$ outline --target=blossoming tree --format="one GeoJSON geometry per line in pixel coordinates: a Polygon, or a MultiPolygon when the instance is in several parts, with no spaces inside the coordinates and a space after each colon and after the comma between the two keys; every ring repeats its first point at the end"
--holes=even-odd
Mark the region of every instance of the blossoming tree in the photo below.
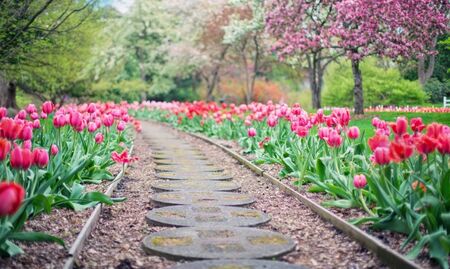
{"type": "Polygon", "coordinates": [[[313,1],[299,0],[295,1],[281,0],[276,0],[268,20],[268,28],[277,33],[277,48],[283,52],[299,51],[310,54],[320,49],[333,49],[343,51],[351,61],[354,80],[354,103],[355,113],[362,114],[364,105],[362,76],[359,64],[364,57],[374,55],[396,59],[401,57],[408,58],[418,58],[424,55],[433,53],[434,38],[448,29],[446,13],[449,9],[450,5],[446,0],[420,0],[416,1],[402,0],[327,0],[313,1]],[[294,19],[284,20],[274,23],[272,18],[282,17],[286,14],[291,14],[294,19]]]}

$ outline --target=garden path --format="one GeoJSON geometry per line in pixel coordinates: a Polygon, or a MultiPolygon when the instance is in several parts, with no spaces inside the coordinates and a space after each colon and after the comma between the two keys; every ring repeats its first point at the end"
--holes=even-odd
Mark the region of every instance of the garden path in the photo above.
{"type": "MultiPolygon", "coordinates": [[[[297,268],[301,265],[307,268],[380,268],[381,264],[375,256],[321,219],[311,210],[252,172],[218,149],[182,132],[154,123],[143,123],[143,133],[136,139],[135,153],[140,159],[131,165],[127,174],[116,195],[129,197],[127,201],[116,204],[102,214],[100,221],[79,258],[79,266],[86,268],[173,268],[217,268],[224,261],[185,262],[192,259],[235,258],[239,259],[280,257],[283,263],[273,263],[270,268],[297,268]],[[192,227],[170,228],[175,225],[192,227]],[[258,228],[242,227],[258,225],[258,228]],[[152,200],[149,204],[149,191],[152,200]],[[173,260],[179,261],[178,266],[173,260]]],[[[239,265],[247,265],[248,261],[238,260],[239,265]]]]}

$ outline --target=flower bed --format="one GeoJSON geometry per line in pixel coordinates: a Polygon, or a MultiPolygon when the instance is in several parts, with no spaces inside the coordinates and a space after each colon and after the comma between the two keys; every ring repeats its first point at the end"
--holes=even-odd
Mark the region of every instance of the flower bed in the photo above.
{"type": "Polygon", "coordinates": [[[352,220],[356,224],[369,223],[372,228],[406,234],[405,246],[411,242],[416,245],[408,252],[408,257],[415,258],[425,246],[430,256],[444,268],[448,268],[448,255],[450,247],[449,225],[450,187],[450,173],[448,167],[448,156],[450,152],[450,127],[438,123],[424,124],[420,118],[413,119],[409,122],[401,116],[394,122],[387,122],[375,117],[372,122],[375,129],[375,135],[366,141],[360,133],[358,128],[349,126],[351,117],[348,109],[342,108],[333,109],[330,115],[326,115],[320,110],[310,115],[297,105],[292,106],[254,103],[250,105],[220,105],[200,102],[188,103],[160,103],[152,102],[142,104],[136,115],[140,117],[146,116],[169,123],[182,129],[193,132],[201,132],[209,136],[238,141],[247,153],[255,154],[257,164],[274,163],[281,165],[280,177],[296,177],[295,185],[300,186],[308,184],[310,192],[325,193],[334,198],[323,205],[342,208],[360,208],[366,212],[366,216],[352,220]]]}
{"type": "Polygon", "coordinates": [[[99,203],[111,204],[122,199],[112,199],[100,192],[86,190],[85,184],[97,184],[114,178],[108,168],[116,162],[122,163],[131,161],[131,158],[124,158],[131,143],[131,130],[127,130],[128,125],[133,126],[138,132],[141,124],[129,115],[127,104],[99,103],[76,105],[69,105],[57,108],[50,102],[45,102],[39,110],[32,103],[12,117],[8,117],[6,109],[0,107],[0,160],[3,164],[0,168],[2,182],[0,184],[0,255],[11,256],[23,252],[14,241],[48,241],[65,244],[60,238],[38,232],[23,232],[22,228],[27,220],[43,212],[48,213],[55,207],[64,207],[77,211],[92,207],[99,203]],[[118,149],[123,154],[117,154],[118,149]]]}

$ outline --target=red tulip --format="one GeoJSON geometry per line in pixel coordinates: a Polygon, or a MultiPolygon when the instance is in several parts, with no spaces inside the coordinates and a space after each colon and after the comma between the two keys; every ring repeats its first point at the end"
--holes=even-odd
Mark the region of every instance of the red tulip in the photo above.
{"type": "Polygon", "coordinates": [[[4,107],[0,107],[0,120],[5,117],[7,116],[7,112],[8,112],[6,108],[4,107]]]}
{"type": "Polygon", "coordinates": [[[393,132],[398,136],[401,136],[406,133],[408,125],[408,122],[406,118],[404,117],[398,117],[396,121],[396,123],[391,123],[391,127],[393,132]]]}
{"type": "Polygon", "coordinates": [[[0,123],[0,137],[3,137],[9,140],[13,140],[17,139],[20,134],[22,130],[23,125],[18,123],[14,120],[10,118],[3,118],[0,123]]]}
{"type": "Polygon", "coordinates": [[[419,153],[427,155],[435,150],[437,146],[437,140],[430,137],[426,135],[422,135],[415,140],[416,148],[419,153]]]}
{"type": "Polygon", "coordinates": [[[356,175],[355,174],[353,183],[356,188],[360,189],[364,188],[367,184],[367,181],[365,175],[361,174],[360,175],[356,175]]]}
{"type": "Polygon", "coordinates": [[[20,206],[25,196],[25,190],[21,185],[14,182],[0,182],[0,217],[10,216],[16,213],[20,206]]]}
{"type": "Polygon", "coordinates": [[[388,147],[390,142],[389,143],[389,138],[385,135],[376,135],[368,139],[368,144],[372,151],[379,147],[388,147]]]}
{"type": "Polygon", "coordinates": [[[450,154],[450,135],[440,135],[438,139],[438,143],[437,148],[440,153],[444,155],[446,154],[450,154]]]}
{"type": "Polygon", "coordinates": [[[54,108],[54,106],[52,102],[51,101],[48,101],[44,102],[41,109],[45,114],[49,114],[53,112],[54,108]]]}
{"type": "Polygon", "coordinates": [[[10,159],[10,163],[12,168],[17,169],[21,169],[26,170],[30,168],[32,164],[33,158],[32,153],[29,149],[23,148],[16,146],[11,152],[10,159]]]}
{"type": "Polygon", "coordinates": [[[46,167],[49,161],[49,157],[47,152],[45,149],[39,148],[37,148],[33,150],[33,161],[34,165],[38,166],[38,167],[42,168],[46,167]]]}
{"type": "Polygon", "coordinates": [[[123,151],[123,152],[119,154],[120,153],[114,152],[112,153],[111,157],[115,162],[124,164],[126,163],[130,163],[133,161],[137,160],[137,158],[133,158],[128,155],[128,151],[126,150],[123,151]]]}
{"type": "Polygon", "coordinates": [[[389,152],[389,148],[385,147],[378,147],[374,150],[373,159],[374,163],[381,165],[389,164],[390,160],[389,152]]]}
{"type": "Polygon", "coordinates": [[[411,129],[415,132],[421,132],[426,127],[423,123],[422,118],[418,117],[419,118],[412,118],[411,121],[411,129]]]}
{"type": "Polygon", "coordinates": [[[414,147],[402,141],[398,142],[394,141],[390,143],[389,150],[390,159],[395,162],[400,162],[409,158],[413,153],[413,151],[414,147]]]}
{"type": "Polygon", "coordinates": [[[350,127],[347,133],[348,137],[351,139],[357,139],[359,137],[360,133],[359,128],[357,126],[354,126],[350,127]]]}
{"type": "Polygon", "coordinates": [[[3,138],[0,138],[0,161],[2,161],[6,159],[7,155],[9,152],[11,148],[11,143],[7,140],[3,138]]]}
{"type": "Polygon", "coordinates": [[[97,133],[95,136],[95,141],[97,144],[101,144],[103,142],[104,138],[102,134],[103,133],[97,133]]]}
{"type": "Polygon", "coordinates": [[[307,127],[303,126],[298,126],[296,130],[296,134],[300,137],[306,137],[308,135],[309,131],[309,129],[307,127]]]}
{"type": "Polygon", "coordinates": [[[427,126],[427,130],[426,135],[433,138],[437,139],[443,132],[444,127],[442,126],[444,125],[434,122],[427,126]]]}
{"type": "Polygon", "coordinates": [[[51,155],[56,156],[58,154],[59,150],[57,146],[58,145],[52,144],[51,147],[51,155]]]}
{"type": "Polygon", "coordinates": [[[257,133],[255,129],[253,128],[249,128],[247,133],[249,137],[255,137],[257,133]]]}

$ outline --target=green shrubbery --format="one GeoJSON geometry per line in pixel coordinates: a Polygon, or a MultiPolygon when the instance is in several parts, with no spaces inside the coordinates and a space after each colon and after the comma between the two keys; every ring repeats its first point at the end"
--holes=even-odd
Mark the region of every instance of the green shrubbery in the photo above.
{"type": "MultiPolygon", "coordinates": [[[[363,86],[364,90],[365,106],[388,105],[396,105],[400,106],[409,105],[418,105],[423,103],[427,100],[427,96],[417,81],[410,81],[403,78],[397,68],[387,67],[380,67],[375,58],[370,58],[362,62],[361,66],[363,77],[363,86]]],[[[332,64],[325,75],[325,87],[323,97],[324,105],[329,106],[352,106],[353,102],[353,81],[351,68],[349,61],[342,61],[338,64],[332,64]]]]}

